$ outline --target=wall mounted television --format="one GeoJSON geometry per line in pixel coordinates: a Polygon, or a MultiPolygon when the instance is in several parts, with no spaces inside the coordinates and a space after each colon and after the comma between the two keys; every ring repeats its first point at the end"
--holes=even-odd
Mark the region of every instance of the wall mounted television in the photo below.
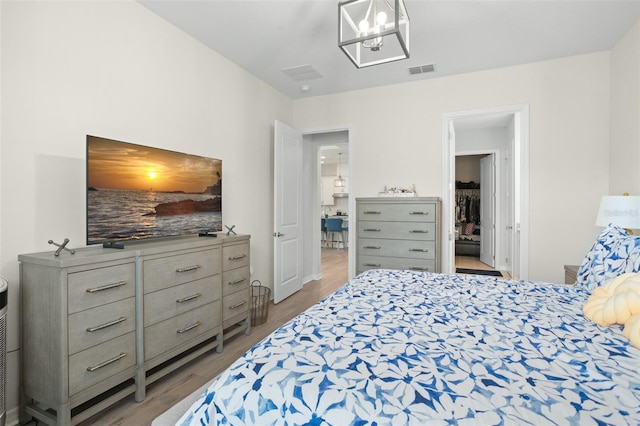
{"type": "Polygon", "coordinates": [[[124,242],[154,238],[179,236],[204,233],[210,235],[222,230],[222,160],[183,153],[88,135],[86,141],[86,225],[87,245],[102,244],[106,247],[122,248],[124,242]]]}

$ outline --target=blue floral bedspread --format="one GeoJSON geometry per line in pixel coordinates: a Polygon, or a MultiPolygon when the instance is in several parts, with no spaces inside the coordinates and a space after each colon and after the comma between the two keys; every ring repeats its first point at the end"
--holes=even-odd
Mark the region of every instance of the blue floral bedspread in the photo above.
{"type": "Polygon", "coordinates": [[[577,286],[507,280],[483,276],[432,274],[406,271],[370,270],[348,282],[345,286],[278,329],[248,352],[211,383],[205,392],[182,417],[178,424],[269,425],[523,425],[612,425],[640,424],[640,351],[630,345],[619,327],[601,328],[584,317],[581,310],[589,294],[577,286]]]}

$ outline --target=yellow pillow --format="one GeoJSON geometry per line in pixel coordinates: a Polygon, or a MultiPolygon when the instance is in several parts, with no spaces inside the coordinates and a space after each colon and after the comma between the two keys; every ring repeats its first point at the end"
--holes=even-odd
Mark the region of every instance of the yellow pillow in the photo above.
{"type": "Polygon", "coordinates": [[[583,312],[585,316],[601,326],[607,326],[615,324],[625,325],[624,333],[634,346],[640,348],[640,303],[640,273],[625,273],[611,280],[604,285],[596,288],[588,299],[583,308],[583,312]]]}

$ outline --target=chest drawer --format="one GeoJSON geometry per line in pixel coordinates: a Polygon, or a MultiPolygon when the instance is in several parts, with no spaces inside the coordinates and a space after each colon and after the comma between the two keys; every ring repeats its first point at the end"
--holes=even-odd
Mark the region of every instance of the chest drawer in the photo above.
{"type": "Polygon", "coordinates": [[[155,292],[144,295],[144,325],[151,325],[164,320],[220,299],[221,295],[220,280],[220,273],[214,276],[208,277],[155,292]]]}
{"type": "Polygon", "coordinates": [[[223,297],[233,293],[243,289],[247,289],[249,285],[250,273],[249,266],[244,266],[244,267],[223,272],[222,277],[222,289],[223,297]]]}
{"type": "Polygon", "coordinates": [[[431,222],[390,222],[368,221],[359,221],[357,225],[357,232],[358,238],[399,239],[430,241],[434,241],[436,237],[436,224],[431,222]]]}
{"type": "Polygon", "coordinates": [[[243,290],[224,297],[223,302],[223,321],[224,321],[236,316],[247,313],[249,309],[249,287],[243,290]]]}
{"type": "Polygon", "coordinates": [[[436,222],[436,208],[435,204],[403,203],[383,203],[369,203],[360,205],[358,209],[357,216],[357,221],[398,221],[421,222],[436,222]]]}
{"type": "Polygon", "coordinates": [[[216,274],[220,272],[220,264],[219,259],[220,251],[219,247],[207,250],[173,255],[144,261],[143,272],[144,270],[144,293],[148,293],[216,274]]]}
{"type": "Polygon", "coordinates": [[[120,336],[131,332],[135,330],[135,298],[132,297],[127,299],[95,308],[76,313],[68,317],[69,335],[69,353],[73,354],[120,336]]]}
{"type": "Polygon", "coordinates": [[[357,274],[369,269],[405,269],[417,271],[432,272],[436,272],[436,261],[428,259],[419,259],[399,258],[375,256],[363,255],[359,255],[357,259],[357,274]]]}
{"type": "Polygon", "coordinates": [[[69,391],[70,395],[74,395],[80,391],[98,383],[128,368],[133,368],[136,362],[135,341],[135,333],[133,332],[109,341],[73,355],[69,359],[69,391]]]}
{"type": "Polygon", "coordinates": [[[145,328],[144,338],[145,352],[145,359],[149,360],[163,353],[192,340],[204,334],[220,325],[220,317],[219,313],[220,301],[218,300],[211,303],[189,311],[156,324],[145,328]]]}
{"type": "Polygon", "coordinates": [[[77,272],[69,273],[67,277],[68,281],[68,309],[69,313],[74,313],[124,299],[135,295],[135,263],[125,263],[127,264],[116,265],[77,272]]]}
{"type": "Polygon", "coordinates": [[[398,257],[420,259],[436,259],[436,245],[435,241],[394,240],[378,239],[360,238],[358,241],[357,253],[363,255],[368,255],[392,257],[398,257]]]}
{"type": "Polygon", "coordinates": [[[249,243],[242,243],[223,247],[222,252],[222,267],[223,271],[237,268],[247,266],[249,265],[249,243]]]}

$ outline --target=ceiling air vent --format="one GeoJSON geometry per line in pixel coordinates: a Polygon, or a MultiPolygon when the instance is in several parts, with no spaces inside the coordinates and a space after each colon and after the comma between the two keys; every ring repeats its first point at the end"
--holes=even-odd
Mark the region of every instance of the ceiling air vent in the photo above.
{"type": "Polygon", "coordinates": [[[302,65],[283,69],[281,71],[291,78],[293,80],[297,82],[306,81],[323,77],[312,65],[302,65]]]}
{"type": "Polygon", "coordinates": [[[434,64],[430,64],[428,65],[418,66],[409,68],[409,71],[411,75],[421,74],[426,73],[435,72],[435,66],[434,64]]]}

